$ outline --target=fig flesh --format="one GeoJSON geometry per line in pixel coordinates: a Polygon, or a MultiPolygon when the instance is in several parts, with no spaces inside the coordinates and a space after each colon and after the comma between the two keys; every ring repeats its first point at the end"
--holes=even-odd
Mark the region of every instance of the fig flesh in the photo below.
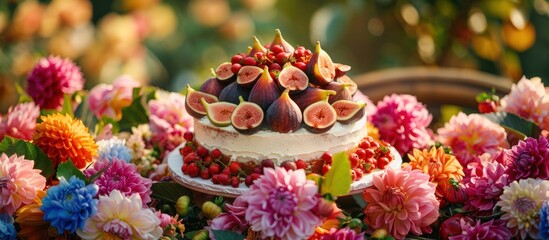
{"type": "Polygon", "coordinates": [[[364,117],[365,113],[365,109],[366,103],[362,102],[358,102],[346,100],[339,100],[331,104],[337,115],[337,121],[343,124],[348,124],[356,121],[364,117]]]}
{"type": "Polygon", "coordinates": [[[204,117],[206,115],[206,111],[202,103],[201,99],[204,99],[207,103],[211,103],[218,102],[218,98],[216,96],[198,91],[194,90],[190,85],[187,85],[187,92],[185,102],[185,108],[188,113],[195,118],[199,119],[200,118],[204,117]]]}
{"type": "Polygon", "coordinates": [[[336,92],[336,94],[334,95],[329,96],[328,100],[330,104],[336,101],[341,100],[352,100],[352,96],[350,88],[351,84],[349,83],[331,82],[323,88],[327,90],[332,90],[336,92]]]}
{"type": "Polygon", "coordinates": [[[321,101],[326,99],[330,96],[336,94],[336,92],[332,90],[329,90],[321,89],[309,86],[304,91],[294,94],[291,97],[293,101],[297,104],[301,111],[304,111],[306,107],[316,102],[321,101]]]}
{"type": "Polygon", "coordinates": [[[256,81],[261,74],[262,74],[264,70],[263,69],[256,66],[242,66],[238,72],[237,77],[237,83],[244,87],[248,87],[249,88],[253,87],[256,82],[256,81]]]}
{"type": "Polygon", "coordinates": [[[268,67],[265,65],[263,72],[251,90],[249,96],[248,101],[253,102],[257,104],[262,108],[265,113],[270,105],[279,98],[280,94],[279,90],[277,85],[269,73],[268,67]]]}
{"type": "Polygon", "coordinates": [[[337,78],[336,77],[336,82],[343,83],[347,83],[348,85],[349,83],[348,88],[350,92],[352,96],[353,95],[357,92],[358,88],[357,84],[349,77],[345,75],[337,78]]]}
{"type": "Polygon", "coordinates": [[[338,78],[343,76],[346,75],[347,72],[351,70],[351,66],[339,63],[334,63],[335,71],[335,78],[338,78]]]}
{"type": "Polygon", "coordinates": [[[336,112],[332,106],[326,101],[318,101],[308,106],[303,112],[303,121],[305,124],[307,130],[314,133],[322,133],[330,130],[337,120],[337,116],[336,112]]]}
{"type": "Polygon", "coordinates": [[[291,44],[284,40],[284,38],[283,38],[280,30],[276,28],[275,33],[275,37],[273,40],[270,45],[270,49],[272,50],[273,46],[278,45],[282,46],[282,47],[286,53],[293,53],[295,49],[294,48],[291,44]]]}
{"type": "Polygon", "coordinates": [[[292,92],[296,92],[304,90],[308,87],[309,83],[309,79],[307,75],[302,71],[298,68],[293,66],[290,64],[285,64],[283,69],[280,72],[278,76],[278,82],[281,87],[288,89],[292,92]]]}
{"type": "Polygon", "coordinates": [[[206,111],[206,115],[212,124],[219,127],[225,127],[231,125],[231,115],[237,106],[238,105],[226,102],[219,102],[209,103],[202,97],[201,101],[206,111]]]}
{"type": "Polygon", "coordinates": [[[219,95],[221,92],[224,86],[220,83],[218,79],[214,77],[210,78],[203,83],[200,88],[199,91],[213,95],[217,97],[219,97],[219,95]]]}
{"type": "Polygon", "coordinates": [[[324,86],[333,81],[335,77],[335,69],[334,64],[332,60],[328,54],[321,48],[320,42],[317,41],[314,52],[307,66],[307,73],[309,77],[309,81],[314,84],[321,86],[324,86]]]}
{"type": "Polygon", "coordinates": [[[225,87],[221,92],[219,96],[219,101],[229,102],[234,104],[238,104],[239,102],[239,96],[241,96],[246,100],[247,100],[250,92],[250,89],[242,87],[235,81],[225,87]]]}
{"type": "Polygon", "coordinates": [[[297,105],[289,96],[289,91],[287,88],[276,101],[271,104],[266,112],[266,122],[268,127],[273,131],[281,133],[295,132],[300,126],[302,121],[303,116],[301,111],[297,105]]]}
{"type": "Polygon", "coordinates": [[[232,63],[230,62],[225,62],[221,64],[220,64],[215,71],[216,75],[216,78],[224,85],[226,85],[234,81],[235,79],[235,75],[232,71],[231,69],[232,67],[232,63]]]}
{"type": "Polygon", "coordinates": [[[239,132],[243,134],[253,134],[261,130],[265,116],[263,111],[260,106],[252,102],[247,102],[242,98],[240,98],[240,102],[238,106],[234,110],[231,116],[231,123],[234,128],[239,132]]]}

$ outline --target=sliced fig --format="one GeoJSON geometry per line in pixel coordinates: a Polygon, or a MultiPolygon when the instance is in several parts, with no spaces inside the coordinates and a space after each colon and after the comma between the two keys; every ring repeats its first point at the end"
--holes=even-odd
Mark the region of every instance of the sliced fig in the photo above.
{"type": "Polygon", "coordinates": [[[304,111],[306,107],[316,102],[327,99],[329,96],[334,95],[337,93],[333,90],[329,90],[321,89],[309,86],[303,91],[296,94],[293,94],[291,97],[301,110],[302,111],[304,111]]]}
{"type": "Polygon", "coordinates": [[[307,66],[307,73],[309,77],[309,81],[314,84],[321,86],[324,86],[333,81],[335,77],[335,68],[333,62],[330,57],[321,47],[320,42],[317,41],[314,52],[307,66]]]}
{"type": "Polygon", "coordinates": [[[218,102],[218,98],[216,96],[198,91],[194,90],[190,85],[187,85],[187,92],[185,102],[185,108],[188,113],[195,118],[201,118],[205,116],[206,115],[206,111],[202,103],[201,99],[204,99],[207,103],[211,103],[218,102]]]}
{"type": "Polygon", "coordinates": [[[242,66],[238,72],[237,77],[237,83],[244,87],[249,87],[247,88],[253,87],[256,82],[256,81],[261,74],[262,74],[264,70],[263,69],[256,66],[242,66]]]}
{"type": "Polygon", "coordinates": [[[240,96],[240,103],[233,112],[231,116],[231,123],[234,128],[239,132],[243,134],[253,134],[257,132],[261,129],[264,119],[264,112],[259,105],[252,102],[247,102],[240,96]]]}
{"type": "Polygon", "coordinates": [[[339,100],[331,104],[335,111],[337,115],[337,121],[343,124],[348,124],[356,121],[362,118],[365,114],[365,109],[366,103],[362,102],[358,102],[347,100],[339,100]]]}
{"type": "Polygon", "coordinates": [[[325,100],[323,101],[319,101],[312,104],[307,107],[303,112],[303,121],[305,125],[307,130],[314,133],[322,133],[330,130],[337,120],[337,116],[336,112],[332,106],[325,100]]]}
{"type": "Polygon", "coordinates": [[[231,69],[232,67],[232,63],[230,62],[224,62],[218,66],[215,72],[216,74],[217,79],[224,85],[227,85],[232,82],[236,79],[235,75],[232,71],[231,69]]]}
{"type": "Polygon", "coordinates": [[[324,89],[328,90],[332,90],[336,92],[336,94],[334,95],[329,96],[328,100],[330,104],[336,101],[341,100],[352,100],[352,96],[350,88],[351,84],[349,83],[334,82],[330,82],[328,85],[324,86],[324,89]]]}
{"type": "Polygon", "coordinates": [[[229,102],[234,104],[238,104],[239,102],[239,96],[242,96],[245,100],[248,99],[249,93],[250,93],[250,89],[249,88],[245,88],[241,86],[235,81],[225,87],[221,92],[219,96],[219,101],[229,102]]]}
{"type": "Polygon", "coordinates": [[[268,127],[273,131],[283,133],[294,132],[300,127],[302,120],[303,116],[301,111],[297,105],[289,96],[289,91],[287,88],[276,101],[272,103],[266,112],[266,122],[268,127]]]}
{"type": "Polygon", "coordinates": [[[199,91],[213,95],[217,97],[218,97],[224,86],[222,85],[216,77],[211,77],[213,78],[210,78],[203,83],[200,88],[199,91]]]}
{"type": "Polygon", "coordinates": [[[253,44],[251,48],[248,52],[248,56],[254,57],[255,53],[259,52],[266,53],[267,51],[268,50],[264,47],[262,45],[255,35],[253,38],[253,44]]]}
{"type": "Polygon", "coordinates": [[[206,115],[212,124],[219,127],[225,127],[231,125],[231,115],[237,106],[237,105],[232,103],[226,102],[221,102],[209,103],[202,97],[201,101],[206,111],[206,115]]]}
{"type": "Polygon", "coordinates": [[[351,70],[351,66],[339,63],[334,63],[335,71],[335,78],[338,78],[343,76],[346,75],[347,72],[351,70]]]}
{"type": "Polygon", "coordinates": [[[309,83],[309,79],[307,75],[302,71],[298,68],[291,65],[291,64],[287,63],[279,74],[278,77],[278,82],[280,86],[290,90],[292,92],[296,92],[304,90],[308,87],[309,83]]]}
{"type": "Polygon", "coordinates": [[[266,65],[263,72],[251,90],[249,96],[248,101],[253,102],[257,104],[266,112],[270,105],[279,98],[280,94],[279,90],[277,85],[269,73],[268,67],[266,65]]]}
{"type": "Polygon", "coordinates": [[[357,92],[358,88],[357,84],[349,77],[345,75],[337,78],[336,77],[336,82],[343,83],[348,83],[349,85],[349,87],[348,88],[351,94],[351,95],[355,96],[353,95],[357,92]]]}
{"type": "Polygon", "coordinates": [[[289,53],[293,53],[295,49],[294,48],[291,44],[284,40],[284,38],[283,38],[280,30],[279,29],[275,29],[275,37],[271,43],[270,46],[271,50],[274,45],[281,45],[284,50],[284,52],[289,53]]]}

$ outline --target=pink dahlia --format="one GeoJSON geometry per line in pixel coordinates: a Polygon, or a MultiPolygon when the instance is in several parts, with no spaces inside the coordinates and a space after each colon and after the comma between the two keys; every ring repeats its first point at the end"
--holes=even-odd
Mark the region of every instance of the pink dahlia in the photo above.
{"type": "Polygon", "coordinates": [[[525,118],[533,120],[533,118],[536,114],[535,112],[541,100],[546,94],[545,88],[540,78],[536,77],[529,79],[523,76],[518,83],[512,85],[510,93],[501,99],[501,105],[504,111],[512,113],[525,118]]]}
{"type": "Polygon", "coordinates": [[[0,140],[4,138],[5,135],[15,138],[26,140],[32,140],[32,136],[36,125],[36,121],[40,113],[40,109],[32,102],[27,103],[23,103],[15,105],[15,107],[10,107],[7,114],[2,118],[0,118],[0,140]]]}
{"type": "Polygon", "coordinates": [[[226,212],[222,213],[215,218],[210,222],[210,237],[214,240],[212,230],[222,230],[231,231],[239,233],[243,233],[249,226],[249,225],[245,218],[246,211],[248,204],[241,195],[235,199],[232,205],[230,204],[226,204],[225,207],[226,212]]]}
{"type": "Polygon", "coordinates": [[[91,176],[105,168],[107,168],[94,182],[99,188],[98,196],[109,195],[114,190],[118,190],[126,196],[128,197],[135,193],[139,194],[141,200],[144,206],[151,201],[151,197],[152,189],[151,191],[152,182],[150,179],[144,178],[140,175],[135,165],[113,157],[112,161],[105,159],[97,161],[93,164],[93,166],[85,170],[84,173],[87,177],[91,176]]]}
{"type": "Polygon", "coordinates": [[[40,59],[27,78],[27,92],[40,107],[46,109],[55,109],[60,110],[64,100],[64,94],[72,94],[83,89],[84,81],[82,74],[79,69],[71,60],[53,56],[48,56],[50,57],[40,59]]]}
{"type": "Polygon", "coordinates": [[[496,240],[511,239],[512,237],[511,231],[505,226],[505,221],[497,220],[491,220],[482,224],[480,220],[477,220],[476,225],[471,225],[468,221],[461,220],[461,229],[463,230],[461,234],[449,237],[449,240],[496,240]]]}
{"type": "Polygon", "coordinates": [[[283,168],[276,167],[275,169],[267,168],[264,169],[264,175],[257,179],[247,192],[242,195],[249,205],[246,211],[245,218],[249,223],[253,231],[261,232],[261,236],[264,238],[303,239],[314,233],[316,227],[322,225],[322,219],[314,213],[314,209],[319,199],[317,195],[318,188],[312,180],[307,180],[304,170],[287,171],[283,168]]]}
{"type": "Polygon", "coordinates": [[[23,204],[27,204],[32,203],[38,190],[43,190],[47,180],[40,174],[42,170],[34,169],[34,161],[30,160],[26,160],[23,156],[12,155],[8,157],[5,153],[0,154],[0,214],[8,213],[6,214],[11,215],[23,204]]]}
{"type": "Polygon", "coordinates": [[[139,83],[129,76],[120,76],[112,84],[100,84],[91,89],[89,94],[88,101],[91,111],[95,114],[97,118],[107,117],[118,120],[122,119],[122,108],[126,107],[131,105],[133,98],[133,89],[141,86],[139,83]]]}
{"type": "Polygon", "coordinates": [[[341,229],[333,228],[326,234],[322,235],[322,236],[321,240],[363,240],[364,238],[364,234],[363,232],[359,233],[355,232],[356,231],[347,227],[341,229]]]}
{"type": "Polygon", "coordinates": [[[424,105],[418,102],[415,96],[407,95],[400,95],[394,94],[386,97],[377,104],[377,112],[371,117],[371,121],[377,129],[378,128],[381,139],[389,143],[397,149],[401,155],[405,154],[414,148],[422,149],[428,145],[432,139],[432,134],[427,127],[431,123],[432,117],[424,105]]]}
{"type": "Polygon", "coordinates": [[[510,182],[506,173],[506,167],[498,162],[482,162],[482,171],[475,171],[465,184],[465,188],[468,198],[464,207],[467,210],[476,212],[480,215],[487,213],[491,213],[502,193],[505,186],[509,185],[510,182]]]}
{"type": "Polygon", "coordinates": [[[537,178],[549,180],[549,140],[543,136],[537,139],[529,137],[527,139],[519,141],[519,143],[506,151],[506,157],[509,163],[507,171],[511,182],[520,179],[537,178]]]}
{"type": "Polygon", "coordinates": [[[155,100],[149,101],[150,118],[150,127],[152,134],[152,138],[153,142],[157,142],[163,150],[168,151],[172,150],[184,141],[183,136],[185,132],[193,130],[193,119],[185,110],[183,106],[185,105],[185,97],[178,93],[170,93],[161,91],[157,91],[155,100]]]}
{"type": "Polygon", "coordinates": [[[372,229],[386,229],[391,235],[397,239],[404,239],[408,233],[419,235],[426,233],[431,233],[430,225],[439,217],[439,203],[435,196],[436,185],[428,181],[430,176],[419,170],[396,170],[388,167],[384,172],[373,176],[373,186],[364,190],[363,197],[367,204],[364,210],[366,224],[372,227],[372,229]]]}
{"type": "Polygon", "coordinates": [[[477,114],[465,115],[467,114],[461,112],[457,115],[453,116],[443,128],[438,129],[439,141],[446,146],[450,146],[454,154],[463,166],[467,166],[467,164],[473,161],[479,161],[479,155],[486,153],[494,153],[498,151],[500,147],[508,147],[508,144],[506,140],[506,133],[504,128],[477,114]]]}

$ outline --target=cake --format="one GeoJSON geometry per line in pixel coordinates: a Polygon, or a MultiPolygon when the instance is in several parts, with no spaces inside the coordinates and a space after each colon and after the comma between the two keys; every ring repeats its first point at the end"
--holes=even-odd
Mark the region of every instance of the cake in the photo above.
{"type": "Polygon", "coordinates": [[[185,107],[188,113],[194,117],[194,132],[185,135],[186,143],[179,149],[183,160],[182,173],[190,177],[198,177],[211,180],[215,184],[239,186],[243,180],[247,186],[260,176],[264,167],[280,166],[289,169],[303,169],[309,173],[325,174],[330,168],[332,154],[339,152],[347,152],[351,163],[353,180],[360,180],[364,174],[370,173],[376,168],[385,168],[393,158],[386,143],[377,141],[367,136],[365,107],[365,103],[353,100],[353,96],[357,90],[357,85],[345,74],[350,70],[350,66],[334,63],[317,41],[314,51],[309,50],[302,46],[295,48],[283,39],[280,31],[276,30],[276,36],[270,44],[263,46],[255,36],[254,42],[247,52],[234,55],[229,62],[221,63],[215,71],[215,76],[207,80],[196,90],[188,86],[185,107]]]}

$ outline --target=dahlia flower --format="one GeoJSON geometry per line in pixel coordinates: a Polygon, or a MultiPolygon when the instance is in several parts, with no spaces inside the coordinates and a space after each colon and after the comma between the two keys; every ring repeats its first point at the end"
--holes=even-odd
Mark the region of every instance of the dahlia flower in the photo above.
{"type": "Polygon", "coordinates": [[[462,234],[448,237],[449,240],[492,240],[511,239],[512,235],[511,231],[505,227],[505,221],[497,220],[491,220],[487,222],[483,223],[478,219],[475,225],[471,225],[467,222],[461,219],[461,224],[462,234]]]}
{"type": "Polygon", "coordinates": [[[540,108],[542,104],[543,99],[545,99],[546,92],[542,80],[538,77],[536,77],[529,79],[523,76],[518,83],[512,85],[510,93],[502,98],[500,102],[503,110],[515,114],[524,118],[532,120],[540,125],[544,129],[548,127],[545,123],[544,119],[548,117],[548,109],[540,108]]]}
{"type": "Polygon", "coordinates": [[[16,230],[14,225],[12,224],[14,223],[13,219],[10,215],[6,214],[0,214],[0,239],[5,240],[16,240],[16,230]]]}
{"type": "Polygon", "coordinates": [[[463,166],[467,166],[467,164],[474,161],[478,161],[478,156],[485,153],[494,153],[498,151],[500,147],[507,147],[506,134],[504,128],[477,114],[465,115],[467,114],[461,112],[457,115],[453,116],[443,128],[438,129],[439,140],[443,145],[450,146],[453,152],[453,153],[463,166]]]}
{"type": "Polygon", "coordinates": [[[314,214],[314,208],[318,200],[317,194],[318,188],[312,180],[307,180],[304,170],[287,171],[283,168],[278,168],[273,169],[269,168],[264,169],[264,175],[257,179],[247,192],[242,195],[249,205],[246,211],[245,218],[250,225],[252,230],[260,232],[262,237],[267,238],[271,237],[289,239],[302,239],[314,233],[316,227],[323,223],[321,218],[314,214]]]}
{"type": "Polygon", "coordinates": [[[329,232],[329,233],[322,235],[322,236],[321,240],[363,240],[364,238],[364,234],[363,232],[359,233],[357,233],[353,230],[347,227],[342,229],[332,228],[329,232]]]}
{"type": "Polygon", "coordinates": [[[33,135],[36,124],[37,119],[40,114],[40,109],[32,102],[24,103],[18,104],[14,107],[10,107],[7,114],[3,117],[0,118],[0,140],[2,140],[5,135],[15,138],[26,140],[31,140],[33,135]]]}
{"type": "Polygon", "coordinates": [[[84,175],[87,177],[91,176],[100,171],[107,168],[94,182],[98,187],[98,196],[109,195],[114,190],[118,190],[126,196],[129,196],[135,193],[137,193],[142,201],[144,206],[151,201],[151,197],[152,189],[151,191],[152,182],[150,179],[144,178],[140,175],[135,165],[113,157],[111,161],[104,159],[96,161],[92,166],[84,171],[84,175]]]}
{"type": "Polygon", "coordinates": [[[142,135],[140,132],[135,132],[137,133],[132,133],[128,138],[126,142],[126,146],[130,149],[131,157],[131,159],[138,159],[144,156],[145,154],[145,149],[146,145],[142,135]]]}
{"type": "Polygon", "coordinates": [[[364,210],[366,224],[370,226],[374,229],[384,228],[396,239],[403,239],[409,233],[420,235],[424,233],[431,233],[430,225],[439,217],[439,203],[435,196],[435,184],[429,182],[429,176],[418,170],[412,170],[408,168],[405,170],[399,170],[388,168],[382,173],[373,175],[373,186],[365,189],[362,195],[367,204],[364,210]]]}
{"type": "Polygon", "coordinates": [[[244,200],[242,196],[238,196],[232,204],[225,204],[225,211],[219,215],[210,222],[210,237],[214,240],[212,230],[224,230],[231,231],[239,233],[243,233],[249,226],[249,225],[245,218],[246,212],[246,208],[248,207],[248,203],[244,200]]]}
{"type": "Polygon", "coordinates": [[[15,154],[8,157],[5,153],[0,154],[0,214],[5,213],[11,215],[23,204],[28,204],[32,202],[35,197],[38,190],[42,190],[46,184],[46,179],[40,174],[41,170],[37,169],[33,169],[34,165],[34,161],[25,159],[24,156],[19,157],[15,154]]]}
{"type": "Polygon", "coordinates": [[[545,201],[542,206],[539,213],[540,221],[538,228],[538,239],[549,239],[549,201],[545,201]]]}
{"type": "Polygon", "coordinates": [[[43,220],[44,213],[39,209],[42,205],[42,200],[46,195],[46,191],[38,190],[34,199],[32,203],[25,205],[21,207],[17,210],[16,215],[15,222],[19,224],[20,229],[17,236],[23,239],[34,240],[38,240],[42,239],[49,234],[52,234],[48,230],[51,225],[43,220]]]}
{"type": "Polygon", "coordinates": [[[418,102],[415,96],[407,95],[400,95],[394,94],[386,97],[377,104],[377,110],[371,118],[371,122],[378,128],[381,139],[389,143],[397,149],[401,155],[405,154],[414,148],[420,149],[425,147],[432,141],[432,133],[427,129],[432,119],[432,117],[424,105],[418,102]]]}
{"type": "Polygon", "coordinates": [[[530,179],[523,179],[513,182],[504,188],[504,191],[500,198],[501,199],[497,204],[505,214],[501,216],[501,220],[505,220],[507,222],[506,226],[512,230],[515,236],[525,239],[528,237],[533,239],[537,239],[538,235],[539,218],[540,210],[544,201],[549,201],[549,180],[530,179]]]}
{"type": "Polygon", "coordinates": [[[46,109],[54,109],[61,110],[64,99],[64,94],[72,94],[84,88],[84,80],[78,67],[69,59],[63,59],[59,57],[49,56],[49,57],[40,59],[27,78],[27,92],[40,107],[46,109]]]}
{"type": "Polygon", "coordinates": [[[113,84],[104,84],[104,83],[97,85],[90,90],[88,101],[91,110],[99,120],[103,117],[108,117],[119,121],[122,117],[122,108],[130,106],[133,100],[133,89],[141,86],[139,85],[141,84],[129,76],[123,75],[114,80],[113,84]]]}
{"type": "Polygon", "coordinates": [[[496,162],[482,162],[482,171],[476,172],[465,183],[465,189],[468,199],[464,207],[467,210],[484,212],[488,211],[492,211],[497,201],[499,200],[500,196],[503,192],[504,187],[510,183],[508,176],[505,172],[506,169],[504,165],[496,162]]]}
{"type": "Polygon", "coordinates": [[[549,180],[549,142],[547,138],[543,137],[537,139],[529,137],[527,139],[519,141],[519,143],[506,151],[507,162],[509,162],[507,172],[511,181],[530,178],[537,178],[549,180]]]}
{"type": "Polygon", "coordinates": [[[114,190],[108,195],[99,196],[99,201],[96,214],[87,219],[83,228],[77,230],[77,234],[83,239],[148,239],[152,240],[161,238],[163,232],[160,226],[160,221],[153,211],[150,209],[142,207],[142,201],[137,193],[127,197],[122,192],[114,190]]]}
{"type": "Polygon", "coordinates": [[[193,130],[193,118],[187,113],[183,107],[185,103],[185,97],[178,93],[169,93],[161,91],[156,91],[157,99],[149,101],[149,106],[150,114],[149,118],[150,122],[150,127],[152,134],[152,140],[158,143],[161,148],[165,151],[170,151],[172,150],[184,141],[183,136],[185,132],[193,130]]]}
{"type": "Polygon", "coordinates": [[[446,154],[443,147],[438,148],[433,147],[429,150],[425,149],[423,150],[413,149],[412,154],[408,154],[410,161],[408,165],[413,169],[418,169],[430,176],[430,182],[437,184],[436,195],[439,196],[443,196],[444,185],[450,185],[450,178],[458,182],[461,181],[464,175],[463,168],[454,156],[449,154],[446,154]]]}
{"type": "Polygon", "coordinates": [[[87,166],[93,159],[96,154],[97,146],[89,132],[87,127],[79,120],[67,115],[57,113],[41,117],[42,122],[37,124],[33,138],[34,144],[43,150],[53,162],[55,168],[59,163],[67,161],[69,157],[76,167],[81,169],[87,166]]]}
{"type": "Polygon", "coordinates": [[[48,189],[47,194],[42,200],[42,205],[39,209],[44,212],[44,221],[49,221],[51,226],[57,228],[59,235],[66,231],[73,233],[78,229],[84,227],[85,221],[96,213],[97,200],[93,198],[98,193],[98,187],[94,184],[85,185],[84,181],[74,176],[72,176],[68,181],[61,177],[59,184],[48,189]]]}
{"type": "Polygon", "coordinates": [[[115,158],[123,160],[128,163],[132,158],[131,154],[131,150],[126,146],[126,140],[120,139],[112,138],[107,140],[101,140],[97,142],[98,148],[98,154],[99,159],[106,159],[111,160],[115,158]]]}

